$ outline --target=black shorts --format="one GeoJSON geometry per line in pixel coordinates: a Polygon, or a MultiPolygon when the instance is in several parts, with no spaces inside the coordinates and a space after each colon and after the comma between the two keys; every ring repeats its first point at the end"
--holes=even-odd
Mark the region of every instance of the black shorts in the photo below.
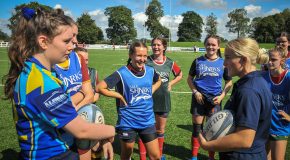
{"type": "Polygon", "coordinates": [[[48,160],[61,160],[65,159],[74,160],[79,160],[79,155],[76,151],[72,150],[69,150],[59,155],[49,158],[48,160]]]}
{"type": "Polygon", "coordinates": [[[155,125],[142,129],[131,129],[127,130],[117,129],[117,133],[119,137],[122,141],[130,143],[134,142],[138,134],[142,141],[145,143],[149,142],[156,139],[157,137],[155,125]]]}
{"type": "Polygon", "coordinates": [[[155,114],[161,116],[163,118],[168,118],[169,114],[169,112],[154,112],[155,114]]]}
{"type": "Polygon", "coordinates": [[[192,97],[190,113],[193,115],[200,116],[205,116],[209,117],[215,113],[221,110],[221,105],[214,105],[212,99],[216,96],[207,95],[203,95],[204,97],[204,103],[205,104],[201,105],[197,102],[195,97],[193,93],[192,96],[192,97]]]}

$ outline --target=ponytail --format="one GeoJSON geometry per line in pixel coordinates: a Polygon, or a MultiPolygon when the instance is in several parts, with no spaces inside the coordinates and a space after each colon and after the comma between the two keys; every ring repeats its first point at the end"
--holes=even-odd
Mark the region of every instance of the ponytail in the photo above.
{"type": "Polygon", "coordinates": [[[128,58],[127,63],[128,66],[131,62],[131,58],[128,58]]]}
{"type": "Polygon", "coordinates": [[[37,41],[37,37],[41,34],[45,35],[51,40],[56,36],[61,33],[60,26],[72,26],[71,22],[62,14],[58,11],[43,11],[40,7],[36,11],[32,9],[24,7],[20,16],[17,23],[16,28],[12,34],[10,43],[8,51],[8,55],[10,62],[10,66],[8,74],[4,76],[2,80],[4,83],[4,92],[5,96],[4,99],[13,99],[13,93],[16,81],[22,70],[28,57],[32,57],[35,54],[41,52],[40,46],[37,41]]]}

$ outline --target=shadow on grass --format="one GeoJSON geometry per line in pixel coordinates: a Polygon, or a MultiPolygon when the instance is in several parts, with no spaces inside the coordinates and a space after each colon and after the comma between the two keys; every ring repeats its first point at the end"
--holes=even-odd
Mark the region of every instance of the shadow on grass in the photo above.
{"type": "MultiPolygon", "coordinates": [[[[188,149],[183,146],[179,146],[171,144],[169,144],[165,143],[165,149],[164,153],[167,155],[169,155],[176,158],[173,159],[187,160],[191,159],[192,155],[191,157],[191,150],[188,149]]],[[[198,157],[199,160],[208,160],[208,159],[207,155],[199,154],[198,157]]]]}
{"type": "Polygon", "coordinates": [[[177,127],[188,131],[191,132],[192,132],[192,125],[176,125],[177,127]]]}
{"type": "MultiPolygon", "coordinates": [[[[118,136],[119,135],[115,135],[114,142],[113,141],[114,154],[116,154],[120,156],[121,156],[121,147],[120,140],[118,136]]],[[[139,155],[139,152],[138,147],[136,150],[134,147],[133,152],[139,155]]],[[[138,138],[137,136],[135,143],[136,144],[138,144],[138,138]]],[[[131,158],[131,160],[134,160],[134,158],[131,158]]]]}
{"type": "Polygon", "coordinates": [[[2,158],[0,154],[0,156],[1,160],[18,160],[19,158],[19,153],[12,149],[8,149],[4,150],[1,152],[2,156],[2,158]]]}

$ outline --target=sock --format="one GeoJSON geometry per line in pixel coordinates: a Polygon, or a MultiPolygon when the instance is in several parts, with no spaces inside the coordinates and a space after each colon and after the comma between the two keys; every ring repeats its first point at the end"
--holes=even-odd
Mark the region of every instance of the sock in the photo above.
{"type": "Polygon", "coordinates": [[[198,138],[196,137],[192,137],[192,155],[193,157],[197,157],[198,153],[198,152],[200,145],[198,141],[198,138]]]}
{"type": "Polygon", "coordinates": [[[158,134],[157,133],[159,146],[160,154],[162,157],[163,151],[164,137],[164,134],[158,134]]]}
{"type": "Polygon", "coordinates": [[[212,151],[208,151],[209,158],[210,160],[214,160],[215,152],[212,151]]]}
{"type": "Polygon", "coordinates": [[[146,149],[144,144],[141,139],[139,139],[138,143],[140,158],[140,160],[146,160],[146,149]]]}

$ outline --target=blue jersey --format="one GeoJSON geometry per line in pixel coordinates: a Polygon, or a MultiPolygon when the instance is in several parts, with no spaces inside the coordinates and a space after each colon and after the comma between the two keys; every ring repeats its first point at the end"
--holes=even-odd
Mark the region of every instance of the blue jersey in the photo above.
{"type": "Polygon", "coordinates": [[[15,105],[13,108],[13,113],[21,151],[20,156],[24,159],[47,159],[65,152],[68,151],[68,146],[59,136],[59,130],[77,116],[77,113],[70,100],[69,96],[65,91],[65,86],[63,86],[61,80],[57,79],[55,73],[48,70],[44,67],[34,58],[30,58],[25,63],[25,67],[16,81],[14,93],[14,99],[15,105]]]}
{"type": "Polygon", "coordinates": [[[285,67],[286,69],[290,69],[290,58],[287,58],[285,62],[285,67]]]}
{"type": "Polygon", "coordinates": [[[148,66],[145,66],[145,72],[143,76],[139,77],[135,76],[125,65],[116,72],[120,75],[123,86],[123,96],[127,102],[128,106],[117,106],[118,114],[118,120],[116,128],[129,129],[142,129],[154,125],[155,122],[153,108],[152,87],[153,83],[154,69],[148,66]]]}
{"type": "Polygon", "coordinates": [[[55,65],[55,69],[57,73],[58,78],[60,78],[63,82],[64,84],[67,88],[67,92],[70,93],[71,96],[78,92],[81,88],[82,84],[82,78],[81,63],[79,58],[76,52],[70,52],[68,60],[64,63],[55,65]]]}
{"type": "Polygon", "coordinates": [[[207,94],[215,96],[220,95],[222,91],[222,80],[224,71],[224,67],[223,64],[224,60],[221,58],[217,58],[216,60],[212,61],[207,60],[205,56],[202,56],[196,59],[196,75],[194,79],[193,78],[193,82],[196,87],[198,91],[204,94],[207,94]]]}
{"type": "Polygon", "coordinates": [[[253,160],[260,159],[260,155],[266,160],[267,154],[266,156],[265,145],[268,139],[271,120],[272,96],[271,91],[266,81],[263,76],[263,73],[259,71],[254,71],[244,76],[237,81],[234,85],[233,90],[231,96],[226,104],[224,108],[231,110],[235,113],[235,123],[237,127],[243,127],[255,130],[256,132],[254,140],[251,147],[248,149],[243,149],[237,150],[230,152],[220,152],[221,159],[234,160],[243,160],[251,156],[257,155],[257,157],[252,157],[253,160]]]}
{"type": "Polygon", "coordinates": [[[279,110],[282,110],[289,115],[290,115],[290,99],[289,95],[290,91],[290,72],[288,71],[287,71],[281,82],[278,84],[274,83],[271,79],[270,72],[265,77],[271,89],[273,96],[272,103],[273,101],[272,112],[272,116],[270,134],[272,134],[282,136],[289,136],[290,132],[290,123],[285,120],[282,120],[280,115],[278,113],[279,110]]]}

